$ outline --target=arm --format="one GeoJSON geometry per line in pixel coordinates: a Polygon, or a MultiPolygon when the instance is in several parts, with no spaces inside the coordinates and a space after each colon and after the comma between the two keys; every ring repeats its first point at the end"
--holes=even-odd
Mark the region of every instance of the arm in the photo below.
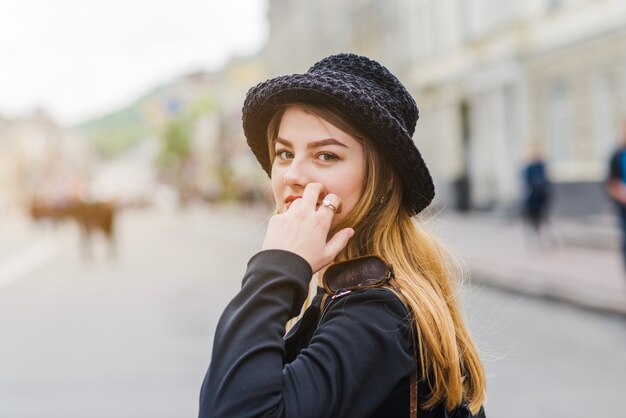
{"type": "Polygon", "coordinates": [[[612,157],[609,166],[609,172],[606,184],[606,189],[611,198],[623,205],[626,205],[626,185],[622,180],[621,176],[620,157],[620,152],[616,152],[612,157]]]}
{"type": "Polygon", "coordinates": [[[622,205],[626,205],[626,186],[621,180],[613,179],[609,179],[606,184],[607,191],[611,197],[622,205]]]}
{"type": "Polygon", "coordinates": [[[219,322],[214,344],[213,358],[202,389],[200,403],[200,417],[266,416],[271,417],[296,417],[367,416],[374,412],[398,381],[410,374],[414,366],[404,319],[406,312],[397,297],[387,290],[375,289],[355,293],[332,303],[308,347],[290,364],[284,365],[284,346],[282,337],[286,320],[296,314],[306,294],[306,288],[311,272],[310,266],[297,255],[285,251],[274,250],[261,252],[251,259],[241,291],[228,306],[219,322]]]}

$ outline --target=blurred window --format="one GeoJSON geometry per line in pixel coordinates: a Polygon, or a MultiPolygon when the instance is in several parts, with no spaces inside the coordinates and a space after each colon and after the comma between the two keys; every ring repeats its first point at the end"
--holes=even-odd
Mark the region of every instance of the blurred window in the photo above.
{"type": "Polygon", "coordinates": [[[590,2],[590,0],[546,0],[546,7],[548,11],[555,11],[561,9],[570,8],[586,3],[590,2]]]}
{"type": "Polygon", "coordinates": [[[548,140],[552,145],[552,151],[555,162],[560,163],[565,163],[572,162],[574,157],[573,150],[574,137],[571,93],[566,83],[562,79],[552,83],[548,91],[548,136],[548,140]]]}
{"type": "Polygon", "coordinates": [[[457,0],[457,5],[459,24],[462,40],[470,41],[487,36],[496,31],[513,23],[520,17],[521,8],[518,1],[486,0],[457,0]]]}
{"type": "Polygon", "coordinates": [[[622,64],[621,75],[621,108],[620,115],[622,115],[622,118],[626,118],[626,61],[622,64]]]}
{"type": "Polygon", "coordinates": [[[599,71],[594,74],[592,79],[593,101],[594,139],[595,156],[598,161],[603,161],[607,159],[612,147],[616,140],[617,134],[616,126],[617,122],[614,108],[615,98],[614,93],[616,90],[613,85],[610,75],[605,71],[599,71]]]}
{"type": "Polygon", "coordinates": [[[437,44],[436,39],[435,26],[434,24],[436,20],[435,11],[436,11],[434,2],[431,0],[417,0],[416,14],[416,42],[415,49],[417,57],[426,57],[433,54],[435,52],[437,44]]]}
{"type": "Polygon", "coordinates": [[[563,4],[564,3],[563,0],[548,0],[547,4],[549,10],[554,10],[560,8],[563,4]]]}

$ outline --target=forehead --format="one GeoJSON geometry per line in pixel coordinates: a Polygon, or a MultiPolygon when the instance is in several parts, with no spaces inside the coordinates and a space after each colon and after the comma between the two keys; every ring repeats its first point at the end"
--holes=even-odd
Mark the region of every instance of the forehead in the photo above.
{"type": "Polygon", "coordinates": [[[348,147],[360,145],[360,141],[350,135],[323,118],[317,115],[305,111],[297,107],[289,107],[285,111],[281,119],[278,131],[278,137],[293,143],[306,143],[323,139],[333,138],[341,142],[348,147]]]}

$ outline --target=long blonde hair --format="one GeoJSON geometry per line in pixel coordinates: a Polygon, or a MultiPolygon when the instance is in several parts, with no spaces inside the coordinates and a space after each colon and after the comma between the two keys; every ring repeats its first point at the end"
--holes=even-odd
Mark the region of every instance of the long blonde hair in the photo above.
{"type": "MultiPolygon", "coordinates": [[[[457,289],[453,284],[462,271],[443,245],[427,232],[423,225],[413,220],[410,214],[402,205],[402,189],[400,180],[389,162],[379,153],[375,151],[374,146],[366,136],[332,109],[306,103],[291,103],[278,110],[268,125],[268,144],[272,161],[274,157],[273,141],[277,136],[280,122],[286,108],[295,107],[322,118],[363,143],[366,159],[366,175],[361,197],[356,206],[341,223],[330,231],[331,235],[345,227],[353,227],[356,233],[334,261],[339,261],[370,254],[377,254],[394,266],[399,295],[411,308],[411,320],[415,325],[418,336],[422,378],[430,384],[431,396],[424,404],[423,408],[430,408],[443,401],[447,410],[451,411],[465,399],[473,413],[477,412],[484,401],[486,390],[486,380],[484,370],[476,348],[463,321],[456,299],[457,289]]],[[[310,296],[305,304],[310,303],[310,296]]]]}

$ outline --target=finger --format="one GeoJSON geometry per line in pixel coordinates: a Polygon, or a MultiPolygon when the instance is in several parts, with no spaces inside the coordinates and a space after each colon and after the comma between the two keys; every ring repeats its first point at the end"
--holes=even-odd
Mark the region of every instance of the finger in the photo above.
{"type": "Polygon", "coordinates": [[[351,228],[345,228],[338,232],[327,242],[326,247],[326,251],[330,258],[334,259],[341,250],[346,247],[348,242],[354,235],[355,231],[351,228]]]}
{"type": "Polygon", "coordinates": [[[340,213],[341,207],[341,198],[335,194],[329,193],[323,199],[318,211],[325,211],[327,210],[333,213],[333,215],[336,213],[340,213]]]}
{"type": "Polygon", "coordinates": [[[318,201],[320,200],[320,196],[323,196],[326,192],[325,188],[322,183],[308,183],[305,188],[301,199],[302,201],[301,206],[314,210],[317,208],[318,201]]]}
{"type": "Polygon", "coordinates": [[[296,198],[298,199],[293,200],[289,207],[290,208],[287,208],[288,211],[294,209],[298,208],[301,204],[301,198],[296,198]]]}

